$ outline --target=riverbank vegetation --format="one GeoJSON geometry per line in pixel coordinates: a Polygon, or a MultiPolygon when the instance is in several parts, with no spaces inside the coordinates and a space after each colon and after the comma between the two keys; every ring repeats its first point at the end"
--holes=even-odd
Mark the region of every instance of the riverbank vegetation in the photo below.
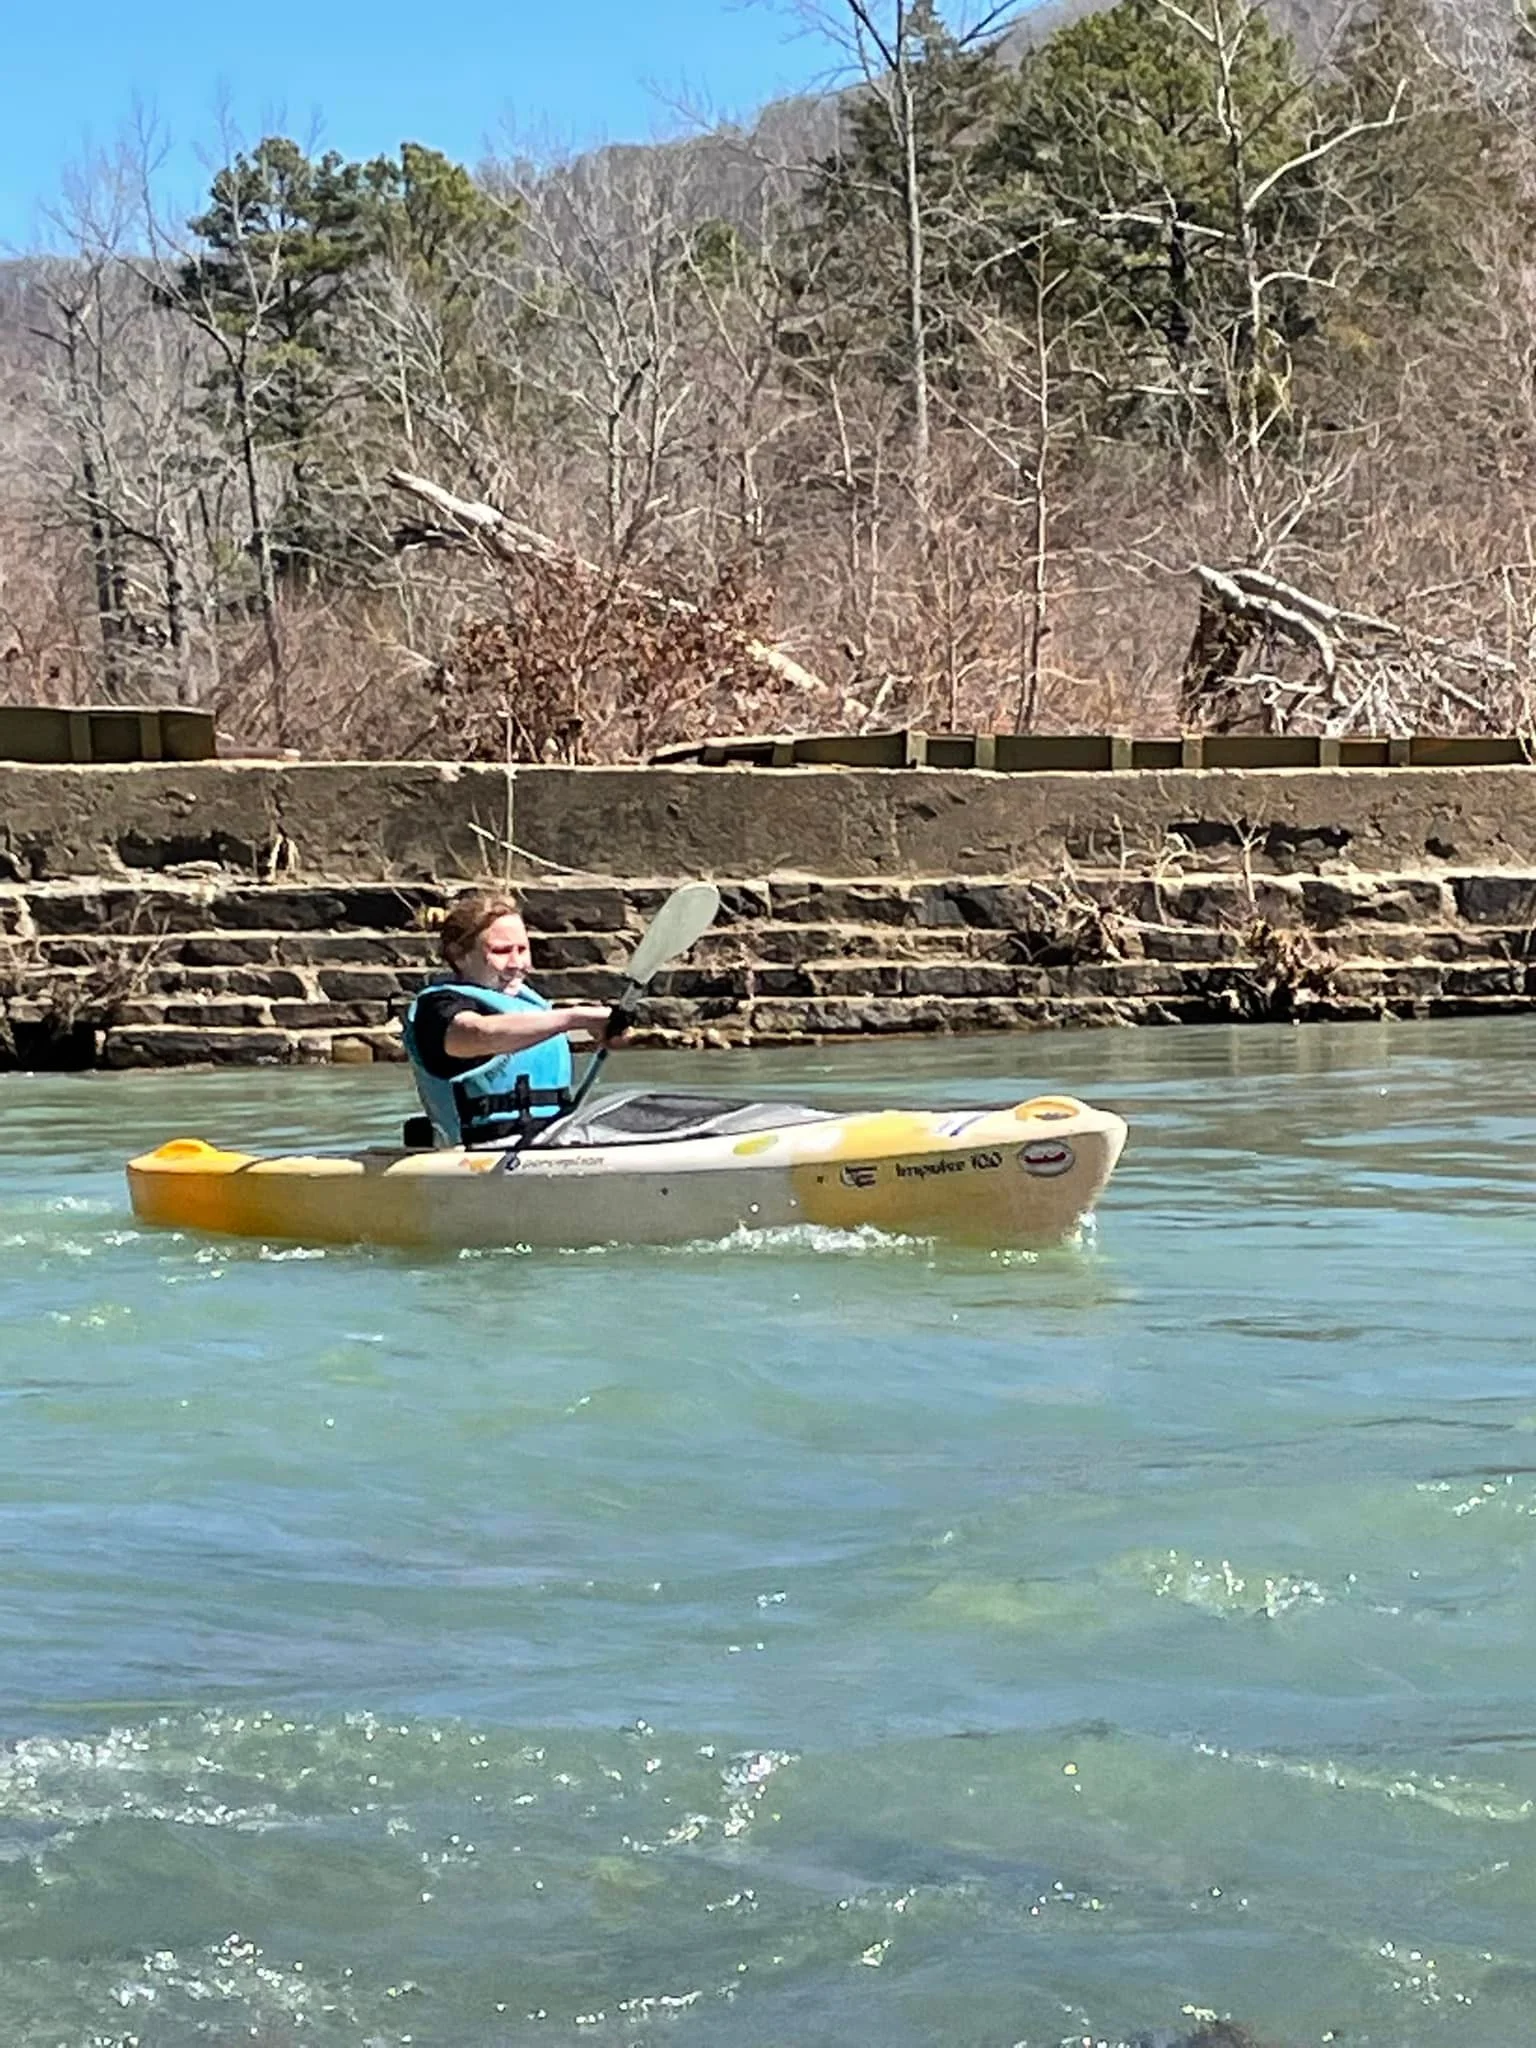
{"type": "Polygon", "coordinates": [[[1119,0],[1028,46],[928,4],[828,0],[858,74],[849,90],[737,131],[552,164],[508,157],[465,168],[420,142],[359,162],[275,136],[229,150],[194,218],[166,219],[155,202],[151,135],[83,171],[56,208],[56,247],[5,269],[0,324],[8,458],[0,488],[0,690],[13,701],[176,700],[210,705],[233,742],[323,754],[625,759],[709,731],[913,725],[988,731],[1218,724],[1341,730],[1525,725],[1536,628],[1536,281],[1528,259],[1536,126],[1526,33],[1501,10],[1397,0],[1325,23],[1222,0],[1119,0]]]}

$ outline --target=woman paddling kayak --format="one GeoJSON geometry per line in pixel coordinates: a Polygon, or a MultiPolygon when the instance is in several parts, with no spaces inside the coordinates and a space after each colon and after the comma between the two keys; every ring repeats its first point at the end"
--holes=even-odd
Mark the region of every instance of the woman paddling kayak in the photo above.
{"type": "Polygon", "coordinates": [[[811,1225],[1006,1245],[1054,1242],[1072,1234],[1109,1179],[1127,1135],[1123,1119],[1066,1096],[1042,1096],[1001,1108],[837,1111],[813,1106],[624,1088],[567,1112],[571,1038],[600,1042],[576,1095],[584,1095],[603,1053],[656,975],[690,950],[719,909],[714,886],[694,881],[672,891],[620,972],[615,1004],[553,1008],[526,988],[527,936],[512,898],[483,896],[454,905],[442,934],[447,973],[413,1003],[408,1044],[428,1117],[410,1119],[402,1147],[255,1156],[180,1136],[127,1163],[134,1213],[147,1223],[263,1239],[436,1248],[714,1243],[735,1233],[811,1225]]]}
{"type": "Polygon", "coordinates": [[[526,984],[532,954],[524,919],[513,894],[473,893],[452,903],[439,930],[439,946],[447,970],[415,996],[405,1020],[404,1043],[423,1108],[441,1143],[452,1146],[515,1137],[560,1114],[570,1106],[572,1075],[571,1047],[603,1044],[610,1018],[608,1006],[593,1004],[553,1006],[526,984]]]}

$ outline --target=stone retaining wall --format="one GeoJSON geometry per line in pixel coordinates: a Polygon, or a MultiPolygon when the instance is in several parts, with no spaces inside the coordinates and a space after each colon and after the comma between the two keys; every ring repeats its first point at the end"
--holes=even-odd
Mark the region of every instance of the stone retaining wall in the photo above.
{"type": "MultiPolygon", "coordinates": [[[[1200,871],[1159,879],[1087,873],[1047,881],[1007,878],[893,882],[752,879],[725,882],[722,920],[646,1006],[649,1033],[707,1043],[769,1043],[844,1033],[990,1030],[1077,1024],[1434,1014],[1529,1007],[1536,998],[1536,873],[1480,872],[1243,878],[1200,871]]],[[[430,885],[246,884],[160,877],[131,886],[49,882],[0,892],[14,960],[30,962],[32,979],[4,1005],[17,1063],[144,1065],[398,1058],[400,1012],[433,963],[434,942],[419,916],[452,892],[430,885]]],[[[618,991],[618,969],[669,883],[659,880],[619,887],[567,882],[524,889],[541,989],[555,999],[606,1000],[618,991]]]]}
{"type": "Polygon", "coordinates": [[[868,1031],[969,1031],[1069,1024],[1434,1014],[1529,1007],[1536,999],[1536,775],[1524,769],[1003,776],[835,771],[501,771],[210,764],[193,768],[0,770],[0,1060],[15,1064],[143,1066],[195,1062],[398,1058],[400,1013],[435,957],[424,914],[501,863],[509,836],[534,938],[538,985],[553,998],[606,1000],[646,918],[676,879],[707,872],[723,887],[722,919],[646,1008],[650,1033],[700,1042],[763,1043],[868,1031]],[[733,850],[780,856],[762,869],[725,857],[733,850]]]}

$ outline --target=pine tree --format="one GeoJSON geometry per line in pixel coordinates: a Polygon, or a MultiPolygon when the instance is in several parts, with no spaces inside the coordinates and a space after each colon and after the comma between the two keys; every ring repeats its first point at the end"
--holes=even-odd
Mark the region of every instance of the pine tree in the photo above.
{"type": "Polygon", "coordinates": [[[1307,224],[1305,191],[1285,180],[1254,202],[1273,172],[1305,151],[1315,111],[1289,42],[1247,0],[1207,0],[1192,13],[1151,0],[1119,0],[1119,5],[1073,23],[1028,57],[1010,85],[1008,104],[978,167],[990,193],[989,234],[1000,256],[988,269],[1000,293],[1031,288],[1042,241],[1056,279],[1055,317],[1076,322],[1091,314],[1101,334],[1100,369],[1136,414],[1184,414],[1206,383],[1203,364],[1212,346],[1252,360],[1276,343],[1287,346],[1310,316],[1308,308],[1269,302],[1258,316],[1251,302],[1251,260],[1257,250],[1276,252],[1307,224]]]}
{"type": "Polygon", "coordinates": [[[226,344],[209,380],[210,399],[233,412],[235,429],[280,465],[283,480],[265,525],[275,576],[315,580],[338,538],[321,505],[329,447],[342,429],[339,407],[347,389],[347,370],[333,343],[347,282],[380,247],[391,167],[348,162],[332,152],[314,161],[288,138],[270,137],[217,172],[208,209],[188,224],[201,245],[179,270],[178,295],[226,344]]]}

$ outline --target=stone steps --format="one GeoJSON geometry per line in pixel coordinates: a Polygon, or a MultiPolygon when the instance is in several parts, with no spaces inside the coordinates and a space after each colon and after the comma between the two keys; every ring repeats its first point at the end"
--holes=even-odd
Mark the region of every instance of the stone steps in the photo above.
{"type": "MultiPolygon", "coordinates": [[[[868,995],[925,997],[1028,996],[1075,993],[1143,995],[1174,986],[1201,987],[1233,972],[1251,972],[1259,962],[1237,934],[1218,950],[1199,945],[1138,956],[1044,963],[980,958],[956,950],[915,960],[833,952],[792,965],[775,965],[762,948],[749,961],[708,967],[684,962],[664,975],[657,989],[677,998],[868,995]]],[[[390,1011],[403,1007],[432,970],[429,962],[387,967],[368,961],[321,966],[164,964],[158,956],[140,957],[132,971],[134,1004],[246,1003],[297,1017],[300,1007],[346,1007],[390,1011]]],[[[1361,950],[1361,933],[1346,929],[1315,943],[1312,956],[1336,981],[1365,973],[1383,974],[1406,987],[1411,976],[1452,994],[1462,991],[1470,975],[1486,983],[1493,976],[1501,992],[1536,990],[1536,957],[1515,949],[1515,933],[1493,947],[1472,943],[1466,933],[1401,933],[1392,946],[1361,950]]],[[[623,983],[618,969],[607,967],[535,968],[535,984],[554,1001],[611,1002],[623,983]]],[[[53,981],[87,987],[111,956],[105,943],[90,963],[48,963],[53,981]]],[[[547,957],[549,948],[536,943],[536,957],[547,957]]],[[[358,1016],[344,1021],[375,1022],[381,1018],[358,1016]]]]}
{"type": "MultiPolygon", "coordinates": [[[[1052,1024],[1197,1021],[1259,1016],[1356,1017],[1529,1007],[1536,999],[1536,872],[1256,875],[1196,871],[1147,877],[1100,869],[1047,878],[881,882],[772,877],[723,884],[721,920],[647,1002],[643,1027],[654,1036],[759,1043],[865,1032],[1007,1030],[1052,1024]]],[[[51,1017],[68,1019],[70,1057],[124,1065],[397,1058],[403,1008],[436,963],[436,939],[422,915],[450,899],[452,888],[283,878],[268,884],[212,869],[104,882],[28,882],[0,886],[0,1023],[45,1057],[51,1017]]],[[[609,1002],[621,986],[618,971],[670,882],[652,879],[624,887],[560,880],[523,889],[541,991],[555,1000],[609,1002]]]]}
{"type": "MultiPolygon", "coordinates": [[[[362,930],[327,934],[280,932],[43,936],[27,941],[51,972],[61,975],[97,969],[111,960],[137,962],[148,992],[175,992],[194,986],[271,995],[373,999],[412,991],[439,965],[432,934],[362,930]]],[[[962,966],[1061,970],[1073,964],[1076,945],[1032,943],[1031,934],[977,929],[765,925],[704,936],[680,972],[705,979],[755,972],[760,986],[767,974],[898,966],[941,974],[962,966]]],[[[1318,952],[1334,958],[1441,962],[1536,961],[1536,933],[1524,926],[1407,927],[1353,922],[1323,930],[1296,926],[1318,952]]],[[[534,932],[538,981],[608,992],[637,935],[534,932]]],[[[1117,958],[1179,964],[1215,963],[1251,957],[1252,941],[1244,929],[1166,925],[1110,934],[1117,958]]]]}
{"type": "MultiPolygon", "coordinates": [[[[722,881],[720,927],[762,923],[918,927],[1027,927],[1078,903],[1151,919],[1198,923],[1248,915],[1321,927],[1355,918],[1392,923],[1536,923],[1536,870],[1436,868],[1413,873],[1234,874],[1231,870],[1171,867],[1157,874],[1085,866],[1048,878],[985,877],[879,882],[776,877],[722,881]]],[[[455,885],[294,878],[263,882],[232,870],[186,874],[171,870],[112,880],[46,879],[0,884],[0,932],[13,929],[18,906],[29,906],[39,932],[123,931],[155,914],[172,930],[409,931],[422,911],[440,906],[458,892],[455,885]]],[[[676,883],[673,877],[617,885],[559,880],[517,886],[531,928],[552,931],[637,931],[676,883]]]]}

